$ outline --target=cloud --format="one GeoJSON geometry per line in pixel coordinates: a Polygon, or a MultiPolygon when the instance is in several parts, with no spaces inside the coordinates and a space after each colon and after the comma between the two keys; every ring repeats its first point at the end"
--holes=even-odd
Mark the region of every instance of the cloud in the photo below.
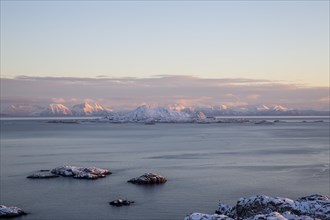
{"type": "Polygon", "coordinates": [[[60,103],[65,103],[68,101],[63,98],[51,98],[51,100],[52,102],[62,104],[60,103]]]}
{"type": "Polygon", "coordinates": [[[192,76],[168,75],[161,75],[147,78],[136,78],[132,77],[114,78],[105,77],[87,78],[63,77],[39,77],[19,76],[15,78],[1,78],[1,103],[28,102],[35,100],[40,103],[49,103],[53,102],[71,104],[82,102],[85,100],[91,100],[105,105],[110,108],[133,108],[142,103],[152,103],[158,105],[164,105],[177,103],[181,103],[190,106],[196,106],[219,105],[223,104],[239,106],[265,104],[269,105],[276,104],[280,104],[291,108],[306,109],[325,109],[329,108],[329,87],[309,87],[302,85],[297,85],[283,81],[274,81],[258,79],[247,79],[243,78],[229,79],[222,79],[200,78],[192,76]]]}
{"type": "Polygon", "coordinates": [[[248,100],[258,100],[261,96],[258,94],[249,94],[251,95],[247,95],[246,98],[248,100]]]}
{"type": "Polygon", "coordinates": [[[327,97],[323,97],[319,99],[320,102],[324,102],[329,104],[330,102],[330,96],[325,96],[327,97]]]}

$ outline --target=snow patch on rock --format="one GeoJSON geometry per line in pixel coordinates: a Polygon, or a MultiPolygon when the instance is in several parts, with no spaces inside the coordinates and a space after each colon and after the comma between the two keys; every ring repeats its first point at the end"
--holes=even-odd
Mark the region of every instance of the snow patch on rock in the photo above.
{"type": "Polygon", "coordinates": [[[79,179],[96,179],[104,177],[109,174],[111,174],[110,170],[93,167],[85,168],[86,167],[69,166],[65,165],[53,169],[52,168],[51,173],[63,176],[76,178],[79,179]]]}
{"type": "Polygon", "coordinates": [[[330,219],[330,197],[316,194],[310,196],[302,197],[294,201],[294,200],[287,198],[275,197],[271,197],[264,195],[256,195],[238,200],[235,206],[220,203],[215,215],[211,215],[199,213],[194,213],[186,217],[185,220],[207,220],[222,219],[253,220],[299,220],[330,219]]]}
{"type": "Polygon", "coordinates": [[[4,205],[0,205],[0,218],[11,218],[19,216],[25,215],[28,213],[26,213],[21,209],[17,207],[8,207],[4,205]]]}

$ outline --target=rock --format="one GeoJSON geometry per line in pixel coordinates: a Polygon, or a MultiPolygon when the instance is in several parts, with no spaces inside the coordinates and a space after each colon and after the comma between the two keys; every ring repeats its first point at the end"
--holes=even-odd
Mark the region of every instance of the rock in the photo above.
{"type": "Polygon", "coordinates": [[[236,210],[236,214],[238,219],[243,219],[254,216],[258,214],[268,214],[275,211],[281,212],[290,211],[292,210],[294,205],[294,201],[290,199],[284,198],[274,198],[263,195],[255,195],[257,196],[252,196],[247,198],[243,198],[239,199],[237,203],[235,208],[236,210]]]}
{"type": "Polygon", "coordinates": [[[263,120],[259,121],[258,121],[253,124],[272,124],[274,123],[269,121],[263,120]]]}
{"type": "Polygon", "coordinates": [[[222,214],[228,216],[236,216],[236,211],[235,207],[225,204],[220,203],[219,206],[218,210],[215,211],[216,214],[222,214]]]}
{"type": "Polygon", "coordinates": [[[21,209],[17,207],[9,207],[2,205],[0,205],[0,218],[11,218],[20,216],[24,215],[28,214],[26,213],[21,209]]]}
{"type": "Polygon", "coordinates": [[[135,184],[162,184],[166,182],[167,181],[166,178],[160,175],[153,173],[145,173],[145,174],[139,177],[138,177],[128,180],[128,182],[135,184]]]}
{"type": "MultiPolygon", "coordinates": [[[[307,219],[311,218],[330,219],[330,197],[326,196],[318,195],[313,195],[300,198],[296,201],[286,198],[275,197],[275,198],[263,195],[257,195],[246,198],[242,198],[237,201],[236,206],[230,206],[220,203],[217,212],[219,214],[227,215],[232,218],[239,219],[254,219],[258,215],[264,215],[265,218],[258,217],[257,219],[269,219],[265,216],[273,212],[277,212],[285,218],[289,217],[289,219],[307,219]]],[[[281,217],[276,218],[281,220],[281,217]]]]}
{"type": "Polygon", "coordinates": [[[254,216],[250,218],[247,219],[250,220],[313,220],[315,219],[308,216],[298,216],[289,212],[285,212],[281,214],[277,212],[272,212],[268,214],[261,214],[254,216]]]}
{"type": "Polygon", "coordinates": [[[231,218],[225,215],[212,214],[214,215],[199,213],[193,213],[189,215],[184,218],[184,220],[235,220],[231,218]]]}
{"type": "Polygon", "coordinates": [[[330,219],[330,197],[316,194],[310,196],[302,197],[296,200],[295,201],[287,198],[273,197],[262,195],[257,195],[246,198],[242,198],[238,200],[235,206],[232,206],[220,203],[216,214],[211,215],[199,213],[194,213],[186,217],[185,220],[220,220],[224,219],[228,220],[232,219],[241,220],[320,220],[325,220],[330,219]]]}
{"type": "Polygon", "coordinates": [[[61,166],[53,169],[52,168],[51,173],[58,175],[69,177],[71,177],[81,179],[96,179],[104,177],[107,175],[111,174],[110,170],[93,167],[88,168],[72,166],[68,166],[64,165],[66,166],[61,166]]]}
{"type": "Polygon", "coordinates": [[[48,171],[50,170],[40,170],[40,171],[31,175],[27,176],[27,178],[34,179],[42,179],[55,178],[59,177],[59,175],[51,173],[51,172],[48,171]]]}
{"type": "Polygon", "coordinates": [[[294,211],[295,215],[297,213],[301,215],[305,215],[310,216],[316,218],[326,219],[330,219],[330,196],[325,196],[316,194],[300,198],[295,201],[295,207],[294,211]]]}
{"type": "Polygon", "coordinates": [[[122,206],[128,206],[133,203],[135,202],[133,201],[131,201],[119,199],[117,200],[112,201],[108,204],[119,207],[122,206]]]}
{"type": "Polygon", "coordinates": [[[75,120],[53,120],[46,122],[49,123],[55,123],[70,124],[79,124],[79,121],[75,120]]]}

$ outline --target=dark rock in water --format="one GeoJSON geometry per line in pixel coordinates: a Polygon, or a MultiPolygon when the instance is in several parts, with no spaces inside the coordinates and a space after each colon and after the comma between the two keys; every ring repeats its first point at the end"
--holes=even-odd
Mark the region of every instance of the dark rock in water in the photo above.
{"type": "Polygon", "coordinates": [[[43,179],[54,178],[59,177],[59,175],[51,173],[51,172],[48,171],[50,170],[40,170],[40,171],[31,175],[27,176],[27,178],[34,179],[43,179]]]}
{"type": "Polygon", "coordinates": [[[119,207],[122,206],[128,206],[132,204],[133,203],[135,202],[133,201],[131,201],[119,199],[117,200],[112,201],[108,204],[119,207]]]}
{"type": "Polygon", "coordinates": [[[255,124],[272,124],[274,123],[269,121],[263,120],[255,122],[255,124]]]}
{"type": "Polygon", "coordinates": [[[58,167],[51,170],[51,173],[58,175],[69,177],[71,177],[81,179],[96,179],[105,177],[107,175],[111,174],[110,170],[93,167],[85,168],[86,167],[68,166],[60,166],[62,167],[58,167]]]}
{"type": "Polygon", "coordinates": [[[153,173],[145,173],[145,174],[139,177],[138,177],[128,180],[128,182],[135,184],[162,184],[166,182],[167,181],[166,178],[160,175],[153,173]]]}
{"type": "Polygon", "coordinates": [[[0,218],[11,218],[20,216],[24,215],[28,214],[26,213],[21,209],[17,207],[9,207],[2,205],[0,205],[0,218]]]}
{"type": "Polygon", "coordinates": [[[198,213],[194,213],[186,217],[185,220],[212,220],[217,219],[217,220],[229,218],[229,219],[246,220],[310,220],[319,219],[323,220],[330,219],[330,196],[315,195],[302,197],[294,201],[288,198],[270,197],[263,195],[258,195],[239,199],[234,207],[220,203],[215,215],[210,215],[198,213]],[[204,219],[199,217],[204,215],[204,219]]]}
{"type": "Polygon", "coordinates": [[[75,120],[53,120],[46,122],[49,123],[55,123],[70,124],[79,124],[79,121],[75,120]]]}
{"type": "Polygon", "coordinates": [[[278,120],[274,120],[274,123],[285,123],[287,121],[278,120]]]}

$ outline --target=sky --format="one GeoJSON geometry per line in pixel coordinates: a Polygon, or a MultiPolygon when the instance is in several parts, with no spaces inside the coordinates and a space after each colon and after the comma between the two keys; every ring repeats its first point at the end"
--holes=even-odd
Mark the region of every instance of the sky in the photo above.
{"type": "MultiPolygon", "coordinates": [[[[117,94],[117,98],[124,100],[129,97],[137,102],[154,102],[148,93],[140,94],[136,87],[125,86],[101,90],[95,87],[89,87],[89,92],[94,95],[78,95],[66,86],[54,93],[48,90],[45,79],[52,77],[62,82],[70,78],[74,83],[73,89],[82,78],[90,82],[96,82],[102,78],[123,80],[129,77],[135,80],[140,85],[144,84],[145,80],[162,79],[158,82],[168,83],[167,78],[179,80],[184,91],[174,89],[178,94],[172,94],[170,89],[166,89],[167,94],[157,98],[166,102],[175,96],[185,98],[185,94],[196,94],[193,98],[198,99],[203,96],[194,93],[205,93],[195,86],[197,80],[203,82],[203,88],[214,88],[211,81],[244,79],[251,82],[250,87],[255,86],[255,81],[267,82],[271,84],[291,85],[295,88],[307,88],[296,95],[301,100],[312,89],[320,92],[309,104],[316,107],[317,100],[329,98],[329,1],[1,1],[1,86],[7,88],[1,90],[1,101],[14,97],[12,101],[21,100],[29,101],[43,98],[49,100],[63,98],[83,99],[90,97],[98,100],[110,91],[117,94]],[[31,87],[9,87],[8,85],[23,86],[17,82],[25,82],[27,78],[37,84],[31,87]],[[126,94],[124,88],[132,92],[126,94]],[[193,85],[188,79],[194,79],[193,85]],[[17,91],[26,91],[19,95],[17,91]],[[191,86],[183,87],[185,83],[191,86]],[[146,100],[139,99],[147,96],[146,100]]],[[[281,91],[268,90],[283,96],[271,102],[278,103],[287,103],[286,94],[281,91]]],[[[266,102],[267,92],[263,90],[251,95],[260,98],[257,103],[266,102]]],[[[217,103],[230,101],[217,95],[205,94],[217,103]]],[[[232,86],[225,94],[241,94],[242,90],[232,86]]],[[[162,94],[162,83],[158,89],[151,90],[156,94],[162,94]]],[[[47,81],[50,89],[55,79],[47,81]]],[[[222,93],[222,89],[213,92],[222,93]]],[[[252,102],[248,99],[241,102],[252,102]]]]}
{"type": "Polygon", "coordinates": [[[155,75],[190,75],[207,78],[250,78],[280,80],[303,83],[316,86],[328,86],[329,76],[329,1],[185,1],[123,1],[1,1],[1,75],[6,78],[20,75],[35,76],[49,76],[94,77],[102,74],[111,77],[149,77],[155,75]]]}

